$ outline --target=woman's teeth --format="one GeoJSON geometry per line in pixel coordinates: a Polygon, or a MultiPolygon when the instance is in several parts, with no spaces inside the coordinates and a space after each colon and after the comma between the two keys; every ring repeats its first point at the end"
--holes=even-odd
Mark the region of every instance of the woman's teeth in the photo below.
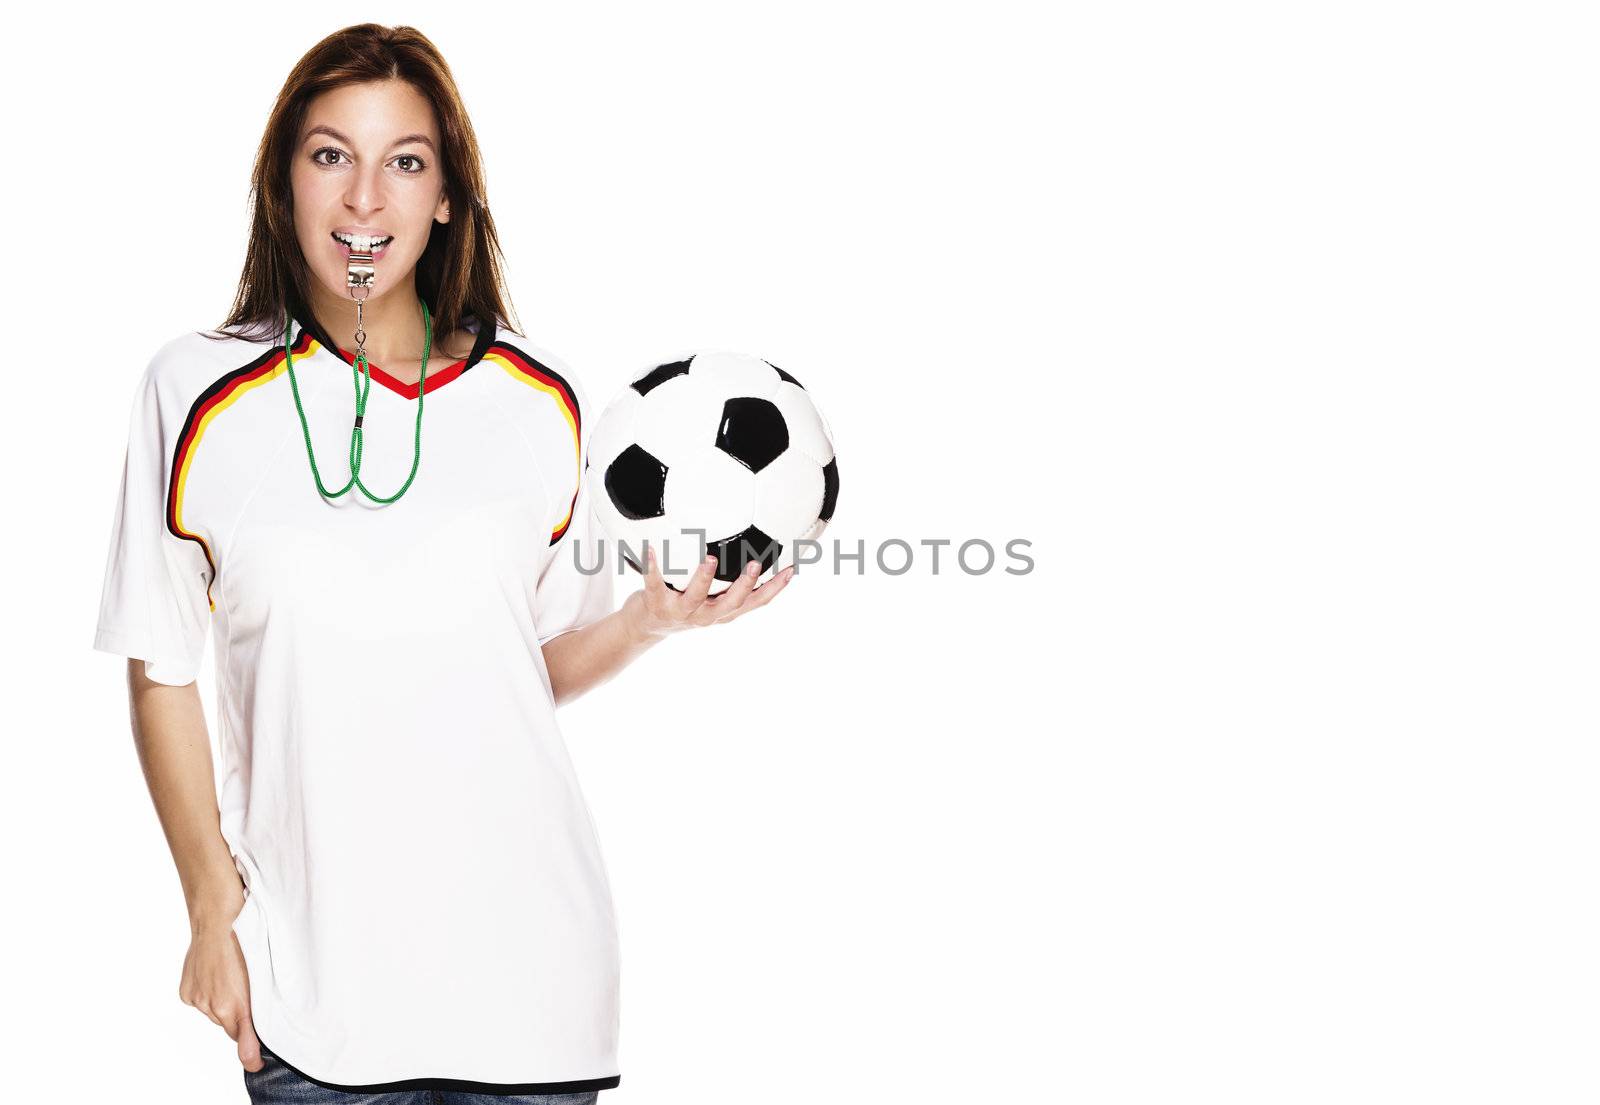
{"type": "Polygon", "coordinates": [[[350,248],[352,252],[371,252],[383,248],[392,240],[392,236],[377,237],[358,235],[346,235],[335,232],[333,236],[340,242],[350,248]]]}

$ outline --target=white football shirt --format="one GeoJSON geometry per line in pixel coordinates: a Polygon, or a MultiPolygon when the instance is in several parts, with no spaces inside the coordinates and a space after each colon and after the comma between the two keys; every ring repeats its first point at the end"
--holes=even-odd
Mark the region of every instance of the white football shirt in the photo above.
{"type": "MultiPolygon", "coordinates": [[[[427,1087],[507,1094],[581,1092],[618,1086],[618,947],[613,901],[597,835],[556,718],[542,644],[614,610],[611,556],[597,572],[599,532],[582,480],[587,404],[577,379],[562,361],[513,332],[468,320],[478,339],[468,359],[430,363],[424,395],[372,365],[360,478],[375,495],[393,495],[412,469],[417,403],[424,404],[420,464],[405,496],[381,506],[359,492],[324,500],[314,482],[282,345],[187,333],[160,348],[137,385],[94,642],[96,649],[143,660],[150,679],[175,686],[195,681],[209,630],[217,676],[221,828],[248,894],[234,927],[248,968],[253,1025],[262,1043],[296,1071],[324,1086],[364,1093],[427,1087]]],[[[310,321],[293,322],[293,369],[323,485],[336,492],[349,478],[355,359],[310,321]]]]}

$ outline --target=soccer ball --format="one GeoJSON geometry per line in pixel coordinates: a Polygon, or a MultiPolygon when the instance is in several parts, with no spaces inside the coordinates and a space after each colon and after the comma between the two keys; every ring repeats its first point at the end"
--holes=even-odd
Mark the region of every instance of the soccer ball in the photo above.
{"type": "Polygon", "coordinates": [[[603,411],[592,432],[584,476],[597,515],[623,560],[642,574],[646,541],[654,551],[668,585],[676,591],[707,552],[719,559],[709,593],[718,594],[734,582],[751,559],[761,562],[763,575],[794,562],[796,540],[816,540],[832,517],[840,484],[830,430],[808,393],[792,375],[758,357],[731,352],[701,352],[642,371],[603,411]]]}

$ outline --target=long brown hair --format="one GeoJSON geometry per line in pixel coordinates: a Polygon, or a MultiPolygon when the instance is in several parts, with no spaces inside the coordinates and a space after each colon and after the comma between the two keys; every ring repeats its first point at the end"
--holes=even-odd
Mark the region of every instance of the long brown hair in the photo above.
{"type": "Polygon", "coordinates": [[[253,341],[282,340],[285,310],[304,320],[308,315],[310,273],[294,230],[290,166],[310,101],[321,93],[348,84],[395,79],[407,81],[432,104],[440,129],[445,192],[451,209],[448,223],[432,223],[429,241],[416,265],[415,288],[432,315],[435,335],[453,334],[467,315],[515,330],[503,293],[503,256],[485,195],[483,165],[476,138],[449,67],[435,46],[415,28],[365,23],[340,29],[313,46],[294,66],[278,96],[259,145],[252,174],[250,235],[246,259],[233,304],[217,338],[238,337],[253,341]]]}

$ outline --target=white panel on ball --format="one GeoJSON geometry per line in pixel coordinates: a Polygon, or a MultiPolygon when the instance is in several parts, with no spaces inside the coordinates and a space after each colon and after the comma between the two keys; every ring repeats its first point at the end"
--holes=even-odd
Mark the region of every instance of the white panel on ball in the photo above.
{"type": "MultiPolygon", "coordinates": [[[[630,387],[622,389],[608,405],[591,428],[587,455],[591,468],[598,466],[602,469],[635,440],[635,420],[644,398],[630,387]]],[[[592,488],[599,498],[601,489],[592,488]]]]}
{"type": "MultiPolygon", "coordinates": [[[[772,569],[774,575],[785,568],[796,563],[801,547],[799,541],[818,541],[829,523],[819,519],[796,539],[786,541],[780,555],[772,569]]],[[[820,566],[829,562],[823,550],[806,548],[806,554],[810,564],[820,566]]],[[[797,568],[797,572],[807,570],[802,567],[797,568]]]]}
{"type": "Polygon", "coordinates": [[[790,448],[799,450],[823,466],[834,457],[833,445],[819,413],[804,389],[786,381],[780,381],[781,385],[772,398],[783,417],[788,430],[790,448]]]}
{"type": "Polygon", "coordinates": [[[792,448],[755,475],[756,489],[752,524],[769,536],[786,543],[817,521],[824,497],[824,479],[821,466],[808,455],[792,448]]]}
{"type": "Polygon", "coordinates": [[[689,458],[702,449],[714,445],[724,401],[721,395],[690,373],[674,377],[659,384],[644,396],[634,423],[634,442],[671,468],[680,460],[689,458]]]}
{"type": "Polygon", "coordinates": [[[712,351],[695,354],[689,376],[700,380],[721,395],[729,397],[740,396],[770,399],[783,381],[774,368],[762,358],[733,352],[712,351]]]}
{"type": "Polygon", "coordinates": [[[689,459],[673,464],[667,485],[665,503],[667,517],[705,530],[705,541],[713,542],[738,534],[750,525],[755,511],[756,475],[726,453],[713,447],[705,447],[689,459]]]}

